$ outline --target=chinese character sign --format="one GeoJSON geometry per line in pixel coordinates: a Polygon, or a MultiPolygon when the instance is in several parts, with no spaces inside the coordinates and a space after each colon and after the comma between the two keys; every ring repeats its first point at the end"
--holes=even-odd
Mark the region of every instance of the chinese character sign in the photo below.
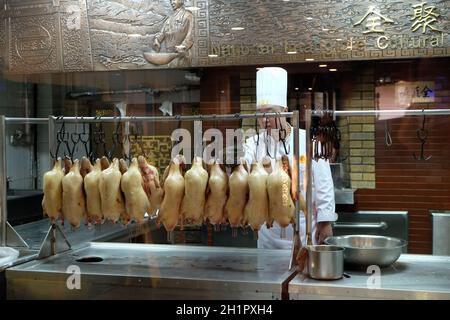
{"type": "Polygon", "coordinates": [[[384,33],[384,29],[382,27],[382,23],[393,23],[395,22],[391,19],[381,14],[380,11],[373,6],[371,6],[364,16],[357,22],[353,26],[358,26],[366,20],[366,26],[365,24],[366,30],[362,32],[364,33],[362,34],[373,33],[384,33]]]}
{"type": "Polygon", "coordinates": [[[397,84],[396,89],[396,96],[398,101],[407,102],[408,106],[412,103],[427,103],[434,102],[435,92],[435,83],[431,81],[423,81],[419,82],[401,82],[397,84]]]}
{"type": "Polygon", "coordinates": [[[418,4],[412,5],[413,11],[413,16],[411,21],[414,21],[411,27],[412,31],[415,31],[421,28],[423,33],[427,32],[427,28],[432,29],[430,30],[441,32],[441,31],[433,25],[438,21],[439,14],[436,11],[436,6],[426,6],[427,2],[423,2],[418,4]]]}

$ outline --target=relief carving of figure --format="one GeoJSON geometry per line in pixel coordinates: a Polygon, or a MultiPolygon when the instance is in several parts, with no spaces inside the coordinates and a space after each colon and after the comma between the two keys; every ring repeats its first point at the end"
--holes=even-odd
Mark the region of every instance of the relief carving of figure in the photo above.
{"type": "Polygon", "coordinates": [[[170,67],[181,67],[191,65],[192,60],[191,51],[194,42],[193,39],[193,13],[184,8],[184,0],[170,0],[174,12],[165,22],[160,32],[155,35],[154,41],[152,46],[155,51],[154,53],[144,53],[145,58],[152,64],[160,65],[169,64],[170,67]],[[160,51],[164,44],[165,48],[164,52],[160,51]]]}

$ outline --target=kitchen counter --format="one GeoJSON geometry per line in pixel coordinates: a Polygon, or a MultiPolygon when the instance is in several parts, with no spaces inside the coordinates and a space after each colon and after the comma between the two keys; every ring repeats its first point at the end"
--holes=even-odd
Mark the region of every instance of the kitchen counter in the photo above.
{"type": "MultiPolygon", "coordinates": [[[[93,241],[116,241],[129,242],[136,237],[157,230],[156,223],[152,220],[148,220],[141,225],[133,224],[126,226],[119,223],[115,224],[108,222],[98,226],[90,227],[83,224],[76,230],[72,230],[70,226],[62,226],[60,222],[57,223],[63,231],[72,247],[75,248],[80,245],[93,241]]],[[[25,241],[29,245],[29,249],[18,249],[20,253],[19,258],[5,265],[0,266],[0,272],[7,268],[36,259],[43,241],[50,227],[50,223],[49,219],[44,219],[25,224],[14,227],[16,231],[25,241]]],[[[158,234],[158,239],[164,236],[158,234]]]]}
{"type": "Polygon", "coordinates": [[[391,266],[380,270],[379,287],[374,275],[361,271],[344,270],[352,277],[338,280],[328,281],[322,281],[310,279],[301,274],[296,275],[288,285],[289,295],[289,299],[411,299],[450,299],[450,256],[440,256],[422,255],[402,254],[398,261],[391,266]]]}
{"type": "Polygon", "coordinates": [[[332,281],[324,281],[314,280],[288,270],[290,250],[272,250],[198,246],[91,242],[82,244],[72,250],[45,259],[32,261],[6,269],[7,299],[210,299],[304,299],[450,299],[450,256],[438,256],[402,254],[398,261],[388,268],[382,268],[378,283],[376,276],[360,270],[345,270],[350,277],[332,281]],[[66,285],[74,266],[80,268],[80,289],[69,290],[66,285]]]}
{"type": "Polygon", "coordinates": [[[272,250],[214,247],[174,245],[107,243],[91,243],[87,246],[46,259],[34,261],[6,270],[7,292],[7,299],[189,299],[281,299],[283,283],[294,275],[288,269],[291,252],[287,250],[272,250]],[[70,274],[66,273],[68,266],[76,266],[80,268],[81,290],[68,290],[66,283],[70,274]],[[88,262],[76,261],[84,257],[89,257],[88,262]]]}
{"type": "MultiPolygon", "coordinates": [[[[127,242],[132,238],[141,235],[147,231],[157,229],[153,220],[148,220],[141,225],[133,224],[126,226],[121,223],[113,223],[108,221],[100,225],[90,226],[83,224],[82,223],[78,229],[73,230],[68,223],[64,226],[62,226],[59,220],[57,223],[64,233],[72,246],[76,246],[85,242],[99,241],[106,242],[114,240],[119,240],[127,242]]],[[[50,225],[49,219],[45,219],[15,227],[15,229],[27,243],[31,249],[39,250],[42,243],[49,229],[50,225]]]]}

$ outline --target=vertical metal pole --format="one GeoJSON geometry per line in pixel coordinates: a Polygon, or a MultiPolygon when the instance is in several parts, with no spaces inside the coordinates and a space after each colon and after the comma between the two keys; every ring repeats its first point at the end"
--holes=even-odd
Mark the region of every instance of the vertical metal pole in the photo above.
{"type": "Polygon", "coordinates": [[[297,263],[297,257],[300,250],[301,244],[299,227],[300,221],[300,198],[301,194],[300,189],[300,178],[299,155],[300,151],[299,138],[299,126],[300,122],[299,115],[299,111],[293,111],[293,138],[294,150],[292,168],[292,184],[291,188],[296,192],[295,211],[296,218],[296,222],[294,225],[294,232],[292,241],[291,256],[289,267],[290,271],[297,263]]]}
{"type": "Polygon", "coordinates": [[[6,158],[6,125],[5,116],[1,114],[0,119],[0,180],[0,198],[1,202],[0,206],[1,212],[0,216],[1,232],[1,246],[6,246],[7,242],[7,190],[6,181],[7,177],[6,158]]]}
{"type": "Polygon", "coordinates": [[[307,209],[306,216],[306,239],[307,245],[312,245],[312,218],[313,214],[312,197],[312,144],[310,131],[311,127],[312,115],[312,111],[308,108],[305,113],[305,119],[306,141],[306,167],[304,188],[306,188],[306,205],[307,209]]]}
{"type": "MultiPolygon", "coordinates": [[[[55,145],[56,145],[55,140],[56,142],[55,135],[55,120],[53,116],[51,115],[49,115],[48,120],[48,133],[49,151],[49,155],[50,153],[55,145]]],[[[50,168],[54,167],[53,166],[53,158],[52,160],[50,156],[50,168]]],[[[56,154],[55,154],[56,160],[58,156],[57,154],[56,154]]],[[[56,151],[56,149],[52,151],[55,153],[57,152],[56,151]]]]}
{"type": "Polygon", "coordinates": [[[296,221],[294,233],[299,234],[300,212],[300,197],[299,199],[300,191],[300,162],[299,156],[300,152],[299,137],[299,111],[295,109],[293,117],[293,131],[294,139],[293,137],[294,149],[294,154],[293,163],[295,167],[293,167],[294,179],[297,185],[295,186],[297,191],[297,200],[295,204],[296,216],[296,221]]]}

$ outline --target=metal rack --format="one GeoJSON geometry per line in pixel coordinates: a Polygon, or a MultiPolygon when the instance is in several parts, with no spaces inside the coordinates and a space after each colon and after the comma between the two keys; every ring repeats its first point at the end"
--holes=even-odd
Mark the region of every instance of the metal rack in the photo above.
{"type": "MultiPolygon", "coordinates": [[[[293,174],[298,175],[300,171],[299,152],[299,111],[294,112],[241,114],[181,116],[129,117],[60,117],[50,116],[46,118],[8,118],[0,115],[0,185],[1,213],[0,218],[1,230],[1,245],[22,246],[26,247],[27,245],[9,224],[7,220],[6,191],[6,155],[5,132],[6,124],[13,123],[42,124],[49,124],[49,147],[53,146],[55,125],[60,122],[75,123],[125,122],[184,121],[193,121],[196,125],[194,134],[198,134],[197,130],[201,130],[202,121],[228,121],[244,119],[254,119],[272,117],[289,117],[293,119],[294,149],[294,163],[298,164],[293,168],[293,174]]],[[[307,153],[305,182],[302,186],[297,178],[297,190],[301,191],[300,186],[306,194],[306,245],[312,244],[312,218],[313,214],[312,197],[312,174],[311,170],[312,160],[312,145],[310,133],[312,115],[322,116],[325,111],[306,110],[305,118],[306,128],[306,149],[307,153]]],[[[429,109],[425,110],[367,110],[333,111],[333,116],[375,116],[384,114],[404,116],[445,115],[450,115],[450,109],[429,109]]],[[[54,226],[50,226],[47,236],[41,248],[42,257],[55,254],[61,250],[70,250],[70,245],[65,238],[63,232],[54,226]]],[[[291,259],[289,268],[296,266],[296,255],[301,246],[299,232],[300,210],[300,200],[295,201],[297,223],[294,226],[294,234],[291,259]]],[[[197,155],[202,146],[194,146],[197,155]]]]}
{"type": "MultiPolygon", "coordinates": [[[[248,119],[289,117],[293,119],[294,149],[294,156],[296,161],[297,167],[293,169],[293,174],[299,174],[299,111],[293,112],[273,113],[233,114],[182,116],[161,116],[135,117],[131,116],[125,117],[56,117],[51,115],[47,118],[7,118],[4,116],[0,116],[0,135],[2,143],[0,146],[0,180],[0,194],[2,197],[0,221],[2,227],[1,231],[1,246],[12,244],[12,237],[7,237],[12,232],[6,232],[7,229],[14,231],[7,221],[6,194],[6,160],[5,132],[6,124],[13,123],[44,124],[48,124],[49,136],[49,148],[53,147],[55,140],[54,134],[56,124],[61,123],[110,123],[125,122],[123,123],[138,122],[173,121],[194,121],[194,134],[202,133],[202,121],[230,121],[244,119],[248,119]]],[[[63,232],[58,225],[54,224],[50,227],[42,245],[39,256],[41,258],[56,254],[70,249],[70,244],[65,237],[63,232]]],[[[295,257],[300,245],[299,230],[300,210],[299,199],[296,202],[296,214],[297,222],[294,226],[295,235],[292,255],[289,268],[291,269],[295,262],[295,257]]],[[[195,154],[199,154],[202,150],[201,138],[200,145],[194,146],[195,154]]],[[[300,182],[297,178],[297,189],[300,193],[300,182]]],[[[24,246],[28,245],[22,240],[24,246]]],[[[21,237],[16,233],[19,238],[21,237]]]]}

